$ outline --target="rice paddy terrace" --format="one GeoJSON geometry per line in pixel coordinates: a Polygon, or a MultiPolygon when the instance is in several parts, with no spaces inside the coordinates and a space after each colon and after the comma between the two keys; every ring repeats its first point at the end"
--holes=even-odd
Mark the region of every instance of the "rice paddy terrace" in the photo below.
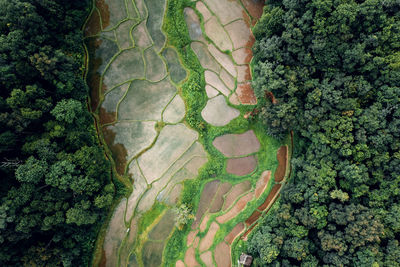
{"type": "Polygon", "coordinates": [[[245,240],[261,216],[271,208],[290,172],[289,161],[292,146],[289,138],[282,143],[266,135],[258,123],[248,118],[257,101],[252,91],[250,63],[252,58],[251,48],[255,40],[250,29],[262,14],[263,0],[204,0],[200,1],[172,0],[97,0],[85,27],[85,42],[88,54],[88,66],[87,81],[91,89],[91,109],[95,117],[100,138],[113,165],[116,180],[130,191],[119,199],[107,224],[106,231],[99,236],[98,246],[102,252],[94,256],[94,265],[111,266],[228,266],[246,246],[245,240]],[[174,207],[184,204],[192,209],[193,217],[189,224],[176,228],[174,207]]]}

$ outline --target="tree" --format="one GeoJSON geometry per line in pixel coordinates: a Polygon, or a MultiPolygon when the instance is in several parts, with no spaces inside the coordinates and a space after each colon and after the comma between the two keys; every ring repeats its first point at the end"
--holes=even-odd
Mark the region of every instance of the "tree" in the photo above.
{"type": "Polygon", "coordinates": [[[261,265],[285,266],[396,266],[400,264],[398,259],[394,260],[399,251],[398,242],[398,205],[400,201],[399,179],[400,175],[400,133],[400,82],[399,67],[400,39],[394,36],[400,28],[399,7],[393,1],[381,2],[372,0],[335,2],[328,0],[286,1],[269,1],[262,17],[254,29],[256,40],[254,47],[254,76],[253,85],[258,101],[259,119],[263,122],[266,132],[277,137],[285,136],[289,130],[295,131],[298,143],[291,161],[294,176],[289,184],[283,188],[279,205],[249,241],[249,250],[261,265]]]}
{"type": "Polygon", "coordinates": [[[85,266],[89,264],[98,228],[106,216],[106,212],[114,196],[114,188],[105,188],[110,182],[110,166],[98,144],[90,115],[85,108],[88,89],[82,77],[81,68],[83,60],[82,38],[81,28],[90,6],[89,1],[72,1],[50,0],[37,1],[15,0],[0,0],[0,180],[0,266],[37,266],[85,266]]]}
{"type": "Polygon", "coordinates": [[[192,213],[191,209],[185,204],[181,204],[181,205],[174,207],[173,210],[174,211],[176,215],[175,220],[175,225],[180,229],[182,229],[184,225],[185,225],[191,220],[195,217],[194,216],[192,213]]]}

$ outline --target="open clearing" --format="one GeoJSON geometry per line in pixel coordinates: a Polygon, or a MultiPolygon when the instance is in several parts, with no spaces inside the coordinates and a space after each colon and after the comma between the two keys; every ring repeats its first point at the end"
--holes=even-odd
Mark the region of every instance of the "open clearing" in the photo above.
{"type": "Polygon", "coordinates": [[[243,117],[258,103],[251,86],[251,63],[254,38],[250,28],[262,14],[262,0],[196,0],[181,8],[181,17],[171,15],[169,0],[98,0],[84,28],[89,64],[87,81],[91,89],[91,108],[96,120],[101,140],[112,163],[116,179],[121,183],[119,187],[124,196],[117,200],[104,235],[104,242],[99,242],[101,255],[95,255],[94,263],[108,266],[232,266],[231,250],[240,238],[247,237],[262,215],[266,213],[277,198],[288,174],[291,147],[264,134],[257,124],[243,117]],[[189,225],[180,230],[176,227],[174,207],[183,203],[191,209],[189,225]],[[166,23],[173,18],[179,26],[178,35],[171,35],[166,23]],[[196,90],[194,101],[185,91],[188,84],[196,90]],[[176,255],[167,254],[173,245],[180,246],[176,255]],[[200,78],[196,84],[191,83],[194,77],[200,78]],[[182,46],[178,45],[183,39],[186,43],[182,46]]]}

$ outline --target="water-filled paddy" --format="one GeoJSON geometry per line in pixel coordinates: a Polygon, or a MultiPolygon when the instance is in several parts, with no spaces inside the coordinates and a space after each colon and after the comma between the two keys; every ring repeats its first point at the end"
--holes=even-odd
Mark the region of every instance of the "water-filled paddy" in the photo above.
{"type": "MultiPolygon", "coordinates": [[[[114,166],[116,178],[127,187],[125,197],[119,199],[110,218],[102,247],[104,257],[95,257],[95,261],[105,266],[148,266],[171,265],[182,266],[207,265],[229,266],[231,262],[231,247],[242,233],[248,230],[264,211],[260,205],[266,198],[275,181],[269,178],[282,159],[276,153],[280,143],[266,136],[243,116],[256,102],[250,83],[251,78],[250,63],[252,56],[250,49],[254,40],[250,27],[259,18],[261,5],[258,1],[221,0],[187,1],[179,10],[180,16],[171,17],[169,1],[151,0],[97,0],[91,16],[85,26],[85,43],[88,49],[89,68],[87,80],[91,90],[91,109],[97,120],[100,137],[114,166]],[[186,200],[192,211],[193,219],[181,231],[176,227],[173,208],[186,200]],[[178,21],[180,37],[175,34],[172,38],[165,24],[168,19],[178,21]],[[182,247],[177,255],[167,255],[166,252],[174,238],[178,238],[182,247]],[[188,83],[196,91],[197,100],[190,100],[185,87],[188,83]],[[197,122],[188,119],[189,109],[192,113],[196,105],[197,122]],[[197,84],[190,84],[195,74],[200,76],[197,84]],[[173,47],[183,39],[185,43],[181,46],[173,47]],[[200,126],[194,130],[193,124],[200,126]]],[[[268,205],[272,202],[279,193],[280,185],[274,187],[268,205]]],[[[177,8],[182,1],[174,1],[177,8]]]]}

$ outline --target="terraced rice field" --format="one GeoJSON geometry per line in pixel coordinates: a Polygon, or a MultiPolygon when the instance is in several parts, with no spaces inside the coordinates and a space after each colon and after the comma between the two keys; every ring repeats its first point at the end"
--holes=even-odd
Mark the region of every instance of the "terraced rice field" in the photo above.
{"type": "Polygon", "coordinates": [[[100,235],[98,245],[103,254],[94,256],[94,264],[104,266],[231,266],[231,252],[241,239],[245,239],[260,217],[267,212],[278,195],[289,174],[288,170],[291,148],[265,135],[260,127],[244,118],[257,102],[251,87],[251,48],[255,40],[250,29],[262,14],[262,0],[212,0],[192,1],[142,0],[97,0],[85,27],[85,42],[88,53],[88,65],[87,82],[91,89],[91,109],[94,115],[100,138],[112,163],[116,179],[129,191],[116,204],[104,235],[100,235]],[[184,203],[192,209],[193,220],[182,228],[176,227],[174,207],[184,203]],[[184,26],[180,32],[182,40],[188,40],[185,46],[175,47],[167,20],[184,26]],[[192,92],[185,89],[197,73],[205,84],[195,84],[198,103],[197,111],[189,98],[192,92]],[[170,15],[174,7],[179,17],[170,15]],[[200,125],[196,130],[192,125],[200,125]]]}

